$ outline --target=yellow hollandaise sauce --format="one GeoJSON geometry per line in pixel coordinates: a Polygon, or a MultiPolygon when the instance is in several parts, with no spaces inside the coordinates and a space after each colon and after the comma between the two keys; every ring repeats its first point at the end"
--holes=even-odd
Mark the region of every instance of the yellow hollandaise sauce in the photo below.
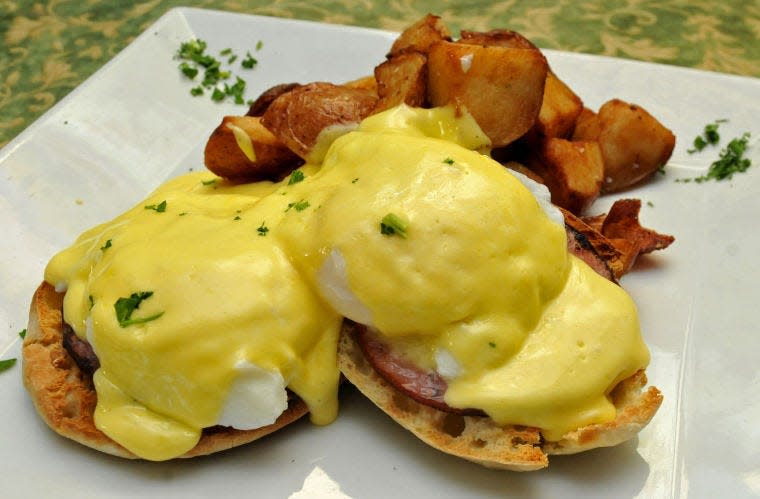
{"type": "Polygon", "coordinates": [[[110,222],[84,233],[72,247],[55,256],[46,269],[46,280],[57,285],[65,282],[64,317],[78,335],[89,340],[102,365],[94,377],[98,398],[95,421],[98,428],[141,458],[159,460],[179,456],[197,444],[202,428],[222,424],[250,430],[273,422],[287,406],[286,386],[307,402],[313,421],[325,425],[337,415],[337,387],[336,346],[341,317],[326,305],[294,268],[284,247],[269,233],[286,213],[288,202],[273,184],[224,185],[210,173],[194,173],[170,181],[134,208],[110,222]]]}
{"type": "Polygon", "coordinates": [[[220,424],[249,427],[266,424],[284,409],[285,386],[307,401],[313,422],[326,424],[336,417],[338,374],[334,359],[342,316],[376,329],[387,341],[422,367],[437,369],[449,382],[446,400],[451,406],[481,408],[499,423],[537,426],[552,440],[581,425],[612,420],[616,412],[606,396],[615,384],[648,364],[648,352],[641,339],[634,304],[626,293],[567,252],[564,227],[518,178],[481,152],[490,144],[469,115],[456,115],[451,108],[415,109],[402,106],[365,119],[358,128],[320,146],[325,154],[321,164],[307,164],[279,183],[228,184],[208,173],[189,174],[168,182],[132,210],[83,234],[73,246],[56,255],[46,269],[46,280],[66,292],[63,315],[79,336],[89,339],[102,364],[94,379],[98,393],[96,425],[113,439],[146,459],[169,459],[194,447],[204,427],[220,424]]]}

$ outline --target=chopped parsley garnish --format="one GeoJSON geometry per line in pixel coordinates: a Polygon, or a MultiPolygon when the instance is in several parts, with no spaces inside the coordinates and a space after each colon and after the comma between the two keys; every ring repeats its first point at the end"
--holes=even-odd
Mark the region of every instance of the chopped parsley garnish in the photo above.
{"type": "Polygon", "coordinates": [[[207,186],[213,185],[217,183],[219,179],[218,178],[214,178],[212,179],[206,180],[202,180],[202,185],[207,186]]]}
{"type": "Polygon", "coordinates": [[[241,217],[238,215],[234,217],[233,220],[238,221],[236,220],[241,220],[241,217]]]}
{"type": "MultiPolygon", "coordinates": [[[[242,104],[245,102],[243,97],[246,85],[246,83],[241,77],[236,77],[236,82],[234,85],[230,85],[224,84],[224,88],[220,98],[216,98],[215,100],[223,100],[227,96],[231,96],[236,104],[242,104]]],[[[216,94],[218,89],[215,89],[214,94],[216,94]]],[[[211,96],[214,98],[214,95],[211,96]]]]}
{"type": "Polygon", "coordinates": [[[251,52],[247,52],[245,57],[241,62],[241,66],[247,69],[251,69],[259,62],[249,53],[251,52]]]}
{"type": "Polygon", "coordinates": [[[162,213],[166,211],[167,204],[166,200],[165,200],[161,202],[161,203],[143,206],[147,210],[153,210],[159,213],[162,213]]]}
{"type": "Polygon", "coordinates": [[[163,311],[148,317],[140,318],[132,318],[133,312],[138,309],[141,303],[153,295],[153,291],[143,291],[138,293],[133,293],[128,297],[121,297],[114,303],[114,307],[118,323],[123,328],[131,325],[145,323],[157,319],[163,315],[163,311]]]}
{"type": "Polygon", "coordinates": [[[108,239],[105,243],[100,249],[101,251],[105,252],[106,250],[112,246],[112,239],[108,239]]]}
{"type": "Polygon", "coordinates": [[[177,55],[180,59],[189,60],[202,65],[210,65],[212,61],[210,61],[211,57],[206,55],[205,52],[207,45],[205,41],[198,39],[192,39],[189,41],[181,44],[177,55]]]}
{"type": "Polygon", "coordinates": [[[492,348],[496,348],[496,343],[492,342],[494,341],[489,341],[488,344],[488,346],[492,348]]]}
{"type": "Polygon", "coordinates": [[[358,176],[357,178],[355,178],[350,182],[353,184],[354,184],[359,180],[358,176]]]}
{"type": "Polygon", "coordinates": [[[292,185],[302,181],[304,180],[305,176],[301,170],[295,169],[291,174],[288,183],[288,185],[292,185]]]}
{"type": "Polygon", "coordinates": [[[218,88],[214,88],[213,93],[212,91],[211,99],[215,101],[223,101],[226,96],[226,94],[222,89],[218,88]]]}
{"type": "Polygon", "coordinates": [[[94,306],[94,299],[92,295],[89,295],[88,297],[89,305],[89,309],[91,310],[94,306]]]}
{"type": "Polygon", "coordinates": [[[304,210],[310,206],[309,202],[305,200],[301,200],[297,202],[293,202],[289,203],[285,211],[287,212],[288,211],[292,208],[299,212],[304,210]]]}
{"type": "Polygon", "coordinates": [[[269,231],[269,227],[266,227],[264,220],[259,227],[257,229],[258,236],[266,236],[269,231]]]}
{"type": "Polygon", "coordinates": [[[259,41],[257,41],[255,48],[256,51],[260,50],[263,46],[263,43],[260,39],[259,41]]]}
{"type": "Polygon", "coordinates": [[[11,359],[6,359],[0,360],[0,372],[7,370],[14,366],[17,360],[16,358],[9,358],[11,359]]]}
{"type": "Polygon", "coordinates": [[[193,80],[197,75],[199,71],[197,67],[190,66],[186,61],[180,64],[179,68],[184,75],[193,80]]]}
{"type": "MultiPolygon", "coordinates": [[[[195,80],[202,71],[202,79],[200,84],[190,88],[191,95],[196,96],[204,95],[209,90],[211,99],[215,101],[222,101],[229,97],[233,99],[236,104],[245,104],[244,94],[247,83],[241,77],[235,75],[235,83],[230,85],[226,82],[234,75],[230,67],[238,58],[231,48],[226,48],[220,51],[219,55],[223,60],[218,59],[207,52],[207,45],[204,40],[194,39],[180,44],[180,47],[175,56],[181,61],[178,67],[184,76],[191,80],[195,80]],[[227,67],[221,67],[226,63],[227,67]]],[[[253,69],[258,62],[248,51],[246,56],[240,63],[240,67],[247,69],[253,69]]],[[[259,41],[256,46],[256,50],[260,49],[263,44],[259,41]]]]}
{"type": "Polygon", "coordinates": [[[750,136],[750,132],[746,132],[739,138],[735,138],[720,152],[719,159],[711,164],[708,170],[707,174],[693,179],[698,183],[709,180],[718,180],[731,179],[734,174],[744,172],[751,166],[751,160],[744,157],[750,136]]]}
{"type": "Polygon", "coordinates": [[[450,165],[453,165],[455,161],[452,158],[448,157],[443,160],[443,163],[450,165]]]}
{"type": "Polygon", "coordinates": [[[23,339],[25,338],[27,330],[25,329],[24,329],[18,333],[20,338],[23,339]]]}
{"type": "Polygon", "coordinates": [[[380,223],[380,232],[384,235],[398,235],[406,239],[407,237],[407,232],[408,224],[397,215],[393,213],[389,213],[383,217],[380,223]]]}
{"type": "Polygon", "coordinates": [[[729,121],[725,119],[719,119],[712,123],[706,125],[702,135],[695,137],[693,144],[693,148],[686,151],[691,154],[702,150],[709,145],[714,145],[718,143],[720,139],[718,131],[719,124],[729,121]]]}

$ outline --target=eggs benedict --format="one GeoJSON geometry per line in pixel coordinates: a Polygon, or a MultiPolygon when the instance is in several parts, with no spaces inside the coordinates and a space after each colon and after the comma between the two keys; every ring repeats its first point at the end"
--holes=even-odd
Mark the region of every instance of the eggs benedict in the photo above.
{"type": "MultiPolygon", "coordinates": [[[[639,382],[650,357],[640,335],[635,307],[629,295],[568,252],[562,214],[548,202],[548,191],[510,172],[484,154],[490,143],[470,115],[450,108],[415,109],[402,105],[363,120],[358,128],[322,145],[327,152],[320,164],[307,163],[280,182],[228,183],[206,172],[188,174],[169,181],[128,212],[81,235],[75,244],[52,258],[33,306],[29,331],[24,347],[25,381],[39,409],[48,405],[42,364],[55,364],[43,338],[69,324],[77,338],[90,346],[100,363],[92,378],[91,432],[112,443],[115,453],[159,461],[192,454],[217,427],[242,432],[273,431],[307,411],[315,424],[328,424],[337,417],[340,372],[392,416],[387,400],[398,406],[392,363],[443,381],[441,398],[435,401],[423,391],[412,389],[414,410],[398,419],[419,436],[453,432],[428,420],[408,425],[411,413],[475,418],[489,430],[476,436],[485,450],[493,435],[532,432],[525,445],[541,452],[542,442],[560,443],[576,430],[617,424],[621,414],[613,392],[629,379],[639,382]],[[367,355],[369,342],[382,346],[383,355],[367,355]],[[373,363],[385,377],[365,368],[373,363]],[[62,318],[52,313],[61,302],[62,318]]],[[[497,462],[490,454],[458,453],[447,444],[436,447],[485,464],[519,469],[526,464],[510,453],[497,462]]],[[[636,420],[639,430],[660,404],[655,388],[646,417],[636,420]]],[[[45,417],[55,429],[55,418],[45,417]]]]}

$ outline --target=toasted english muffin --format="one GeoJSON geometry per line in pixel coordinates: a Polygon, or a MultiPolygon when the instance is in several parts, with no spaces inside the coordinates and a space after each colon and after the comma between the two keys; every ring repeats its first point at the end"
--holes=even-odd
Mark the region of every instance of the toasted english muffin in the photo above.
{"type": "Polygon", "coordinates": [[[548,454],[571,454],[599,447],[613,446],[632,438],[649,422],[661,404],[662,395],[655,386],[644,390],[647,380],[643,370],[622,381],[610,394],[617,411],[616,420],[606,423],[589,425],[567,433],[559,441],[551,442],[543,440],[539,429],[521,426],[498,426],[490,418],[482,416],[470,416],[447,412],[419,403],[396,389],[377,373],[366,359],[354,336],[355,325],[346,320],[339,340],[338,365],[342,373],[358,390],[398,423],[426,443],[439,450],[491,468],[524,471],[536,470],[548,466],[548,454]]]}
{"type": "MultiPolygon", "coordinates": [[[[90,376],[81,370],[63,346],[62,309],[63,293],[57,293],[50,284],[43,282],[34,294],[31,305],[29,322],[22,349],[23,381],[38,412],[46,423],[57,433],[94,449],[116,456],[133,459],[138,459],[135,455],[112,440],[95,427],[93,416],[97,401],[97,396],[90,376]]],[[[209,454],[245,444],[267,435],[293,422],[308,412],[306,405],[299,397],[291,396],[288,407],[273,424],[253,430],[240,430],[218,426],[204,430],[201,439],[195,447],[180,457],[186,458],[209,454]]]]}

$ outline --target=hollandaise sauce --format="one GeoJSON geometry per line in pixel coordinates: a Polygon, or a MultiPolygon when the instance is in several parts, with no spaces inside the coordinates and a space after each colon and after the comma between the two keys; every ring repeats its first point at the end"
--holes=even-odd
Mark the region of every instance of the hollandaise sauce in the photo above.
{"type": "Polygon", "coordinates": [[[89,339],[102,364],[94,379],[99,396],[95,425],[116,441],[146,459],[169,459],[194,447],[203,428],[217,424],[249,429],[273,422],[287,405],[286,387],[307,401],[313,422],[324,425],[336,417],[338,377],[335,348],[343,316],[376,329],[382,337],[420,366],[438,370],[449,382],[446,401],[450,406],[481,408],[498,423],[538,426],[550,440],[582,425],[612,420],[616,411],[606,396],[616,383],[648,364],[648,352],[641,339],[634,304],[622,289],[602,278],[568,252],[560,213],[546,202],[547,192],[532,193],[521,180],[484,154],[489,142],[469,115],[446,108],[421,110],[402,106],[365,119],[358,128],[319,146],[326,152],[320,164],[307,164],[279,183],[228,184],[208,173],[193,173],[169,181],[132,210],[83,234],[74,245],[55,256],[46,269],[46,280],[66,292],[63,315],[79,336],[89,339]]]}

